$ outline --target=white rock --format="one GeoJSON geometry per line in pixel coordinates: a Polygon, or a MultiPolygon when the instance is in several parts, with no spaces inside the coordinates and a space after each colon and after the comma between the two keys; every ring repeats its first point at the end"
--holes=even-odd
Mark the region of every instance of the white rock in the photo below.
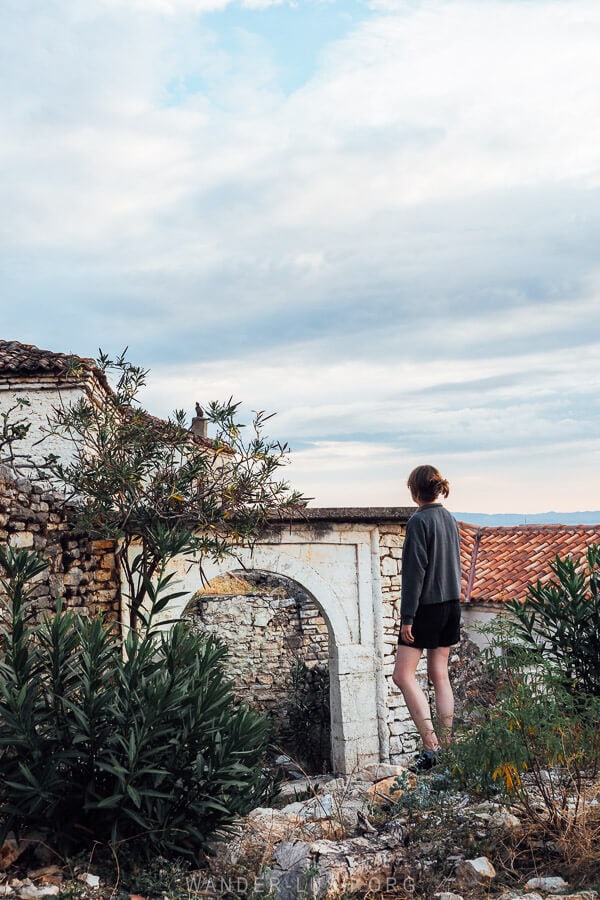
{"type": "Polygon", "coordinates": [[[465,860],[459,863],[456,869],[456,876],[460,886],[464,886],[490,882],[496,875],[495,868],[487,857],[479,857],[471,860],[465,860]]]}
{"type": "Polygon", "coordinates": [[[398,560],[391,557],[384,557],[381,564],[381,574],[384,576],[394,576],[398,574],[398,560]]]}
{"type": "Polygon", "coordinates": [[[351,798],[341,802],[336,812],[342,824],[348,828],[355,829],[359,820],[359,812],[364,814],[367,804],[365,798],[351,798]]]}
{"type": "Polygon", "coordinates": [[[466,860],[465,862],[470,865],[479,874],[486,878],[493,879],[496,875],[496,871],[490,860],[486,857],[479,857],[472,860],[466,860]]]}
{"type": "Polygon", "coordinates": [[[450,892],[442,892],[434,895],[435,900],[463,900],[462,895],[450,892]]]}
{"type": "Polygon", "coordinates": [[[305,777],[305,773],[300,768],[288,755],[282,754],[275,759],[275,765],[280,766],[284,769],[287,774],[295,778],[301,779],[301,778],[305,777]]]}
{"type": "Polygon", "coordinates": [[[500,808],[495,811],[491,816],[489,820],[490,826],[498,828],[510,833],[514,833],[521,830],[522,824],[520,820],[506,809],[500,808]]]}
{"type": "Polygon", "coordinates": [[[274,859],[280,869],[284,871],[292,869],[298,865],[310,859],[311,845],[303,841],[298,840],[287,842],[280,842],[276,847],[274,853],[274,859]]]}
{"type": "Polygon", "coordinates": [[[99,876],[88,873],[82,873],[78,876],[78,880],[89,887],[94,888],[99,887],[100,881],[99,876]]]}
{"type": "Polygon", "coordinates": [[[27,885],[19,890],[18,897],[24,900],[35,900],[42,897],[49,896],[54,896],[59,894],[60,889],[58,885],[52,885],[40,885],[38,888],[34,885],[27,885]]]}
{"type": "Polygon", "coordinates": [[[497,900],[544,900],[541,894],[535,893],[529,893],[525,895],[517,892],[509,891],[503,893],[497,900]]]}
{"type": "Polygon", "coordinates": [[[568,888],[568,883],[561,877],[535,877],[530,879],[525,885],[526,890],[531,890],[538,889],[553,894],[562,892],[568,888]]]}
{"type": "Polygon", "coordinates": [[[364,766],[358,773],[358,778],[370,782],[375,782],[390,777],[398,777],[408,771],[406,768],[400,765],[395,765],[384,763],[375,763],[364,766]]]}
{"type": "Polygon", "coordinates": [[[575,894],[561,895],[561,900],[598,900],[598,892],[593,890],[584,890],[575,894]]]}
{"type": "Polygon", "coordinates": [[[33,533],[27,532],[18,532],[10,535],[8,539],[8,542],[10,546],[16,549],[33,547],[34,541],[33,533]]]}
{"type": "Polygon", "coordinates": [[[334,802],[331,794],[325,794],[306,801],[301,801],[286,805],[279,812],[288,815],[296,816],[303,821],[314,820],[312,821],[331,817],[334,813],[334,802]]]}
{"type": "Polygon", "coordinates": [[[13,888],[8,885],[4,884],[6,885],[0,885],[0,897],[4,897],[9,896],[14,894],[14,892],[13,888]]]}
{"type": "Polygon", "coordinates": [[[275,840],[281,840],[287,838],[300,823],[301,821],[297,815],[289,814],[279,810],[257,807],[248,814],[247,821],[253,832],[275,840]]]}
{"type": "Polygon", "coordinates": [[[306,794],[310,793],[316,795],[319,790],[321,784],[330,783],[335,779],[330,775],[320,775],[314,776],[299,778],[281,783],[278,787],[279,793],[277,797],[283,799],[290,798],[292,802],[296,802],[298,795],[306,794]]]}

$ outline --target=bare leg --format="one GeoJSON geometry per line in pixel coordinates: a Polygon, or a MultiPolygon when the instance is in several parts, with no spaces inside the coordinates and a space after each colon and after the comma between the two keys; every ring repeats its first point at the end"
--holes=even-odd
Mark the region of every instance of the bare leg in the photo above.
{"type": "Polygon", "coordinates": [[[448,663],[450,648],[446,647],[440,647],[427,651],[427,659],[428,677],[434,688],[437,719],[442,745],[450,744],[454,712],[454,697],[448,671],[448,663]]]}
{"type": "Polygon", "coordinates": [[[434,751],[439,748],[440,743],[435,733],[432,720],[431,710],[426,696],[416,680],[416,670],[422,653],[420,649],[399,644],[397,653],[394,672],[392,677],[394,682],[402,692],[405,701],[410,714],[422,740],[425,749],[434,751]]]}

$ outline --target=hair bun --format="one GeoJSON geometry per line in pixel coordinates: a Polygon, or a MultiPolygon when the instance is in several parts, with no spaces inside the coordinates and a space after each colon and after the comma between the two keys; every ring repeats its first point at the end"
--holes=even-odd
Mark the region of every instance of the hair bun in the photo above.
{"type": "Polygon", "coordinates": [[[448,480],[444,478],[436,468],[430,465],[424,465],[418,467],[411,472],[407,484],[414,497],[426,502],[434,502],[437,497],[441,494],[445,497],[449,497],[450,487],[448,480]]]}

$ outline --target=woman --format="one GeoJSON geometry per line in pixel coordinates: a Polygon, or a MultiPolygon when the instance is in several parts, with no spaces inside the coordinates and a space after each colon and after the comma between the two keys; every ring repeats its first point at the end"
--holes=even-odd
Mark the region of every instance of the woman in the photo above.
{"type": "Polygon", "coordinates": [[[434,466],[422,465],[411,471],[407,484],[418,509],[409,520],[403,549],[402,568],[401,626],[393,680],[402,692],[408,709],[423,742],[423,751],[416,759],[413,769],[424,772],[437,764],[442,745],[450,740],[454,710],[454,698],[448,672],[449,648],[460,641],[460,603],[461,579],[459,534],[456,521],[437,498],[449,496],[449,484],[434,466]],[[429,701],[416,680],[416,672],[423,650],[427,650],[427,672],[434,689],[439,737],[434,728],[429,701]]]}

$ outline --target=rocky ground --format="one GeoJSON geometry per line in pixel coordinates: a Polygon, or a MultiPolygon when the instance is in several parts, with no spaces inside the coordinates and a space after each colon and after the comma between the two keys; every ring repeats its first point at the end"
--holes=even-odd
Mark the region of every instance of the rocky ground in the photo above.
{"type": "Polygon", "coordinates": [[[124,900],[194,898],[272,898],[277,899],[350,897],[446,900],[545,900],[559,896],[569,900],[598,900],[598,882],[586,880],[585,853],[579,866],[572,866],[557,841],[547,840],[500,800],[478,800],[452,788],[444,773],[435,772],[418,778],[398,766],[369,766],[350,777],[295,777],[283,784],[276,806],[252,810],[234,837],[215,845],[206,867],[192,872],[181,865],[158,860],[119,882],[94,858],[62,866],[36,838],[18,845],[9,839],[0,851],[0,896],[24,900],[42,897],[124,900]]]}

